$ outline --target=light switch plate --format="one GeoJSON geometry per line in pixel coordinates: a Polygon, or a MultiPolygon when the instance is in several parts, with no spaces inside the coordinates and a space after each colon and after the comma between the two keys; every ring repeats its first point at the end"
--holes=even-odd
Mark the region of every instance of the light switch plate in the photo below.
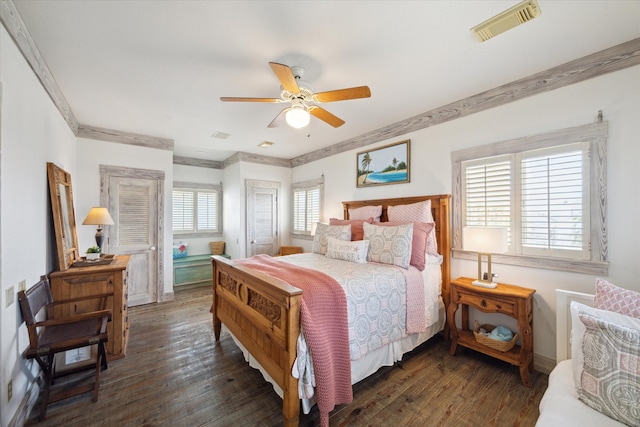
{"type": "Polygon", "coordinates": [[[24,280],[19,281],[18,286],[18,291],[26,291],[26,280],[22,279],[24,280]]]}
{"type": "Polygon", "coordinates": [[[11,286],[5,290],[5,300],[6,302],[5,307],[9,307],[13,304],[15,297],[14,286],[11,286]]]}

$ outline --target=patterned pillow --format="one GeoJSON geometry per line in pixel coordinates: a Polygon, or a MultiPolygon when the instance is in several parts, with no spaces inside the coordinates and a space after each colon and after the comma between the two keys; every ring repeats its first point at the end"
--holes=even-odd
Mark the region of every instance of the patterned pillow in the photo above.
{"type": "Polygon", "coordinates": [[[312,252],[324,255],[327,249],[327,241],[328,237],[333,237],[340,240],[350,241],[351,235],[351,225],[341,226],[333,226],[318,222],[312,245],[312,252]]]}
{"type": "Polygon", "coordinates": [[[584,337],[586,330],[585,326],[580,320],[579,316],[584,314],[596,317],[610,323],[625,325],[631,320],[636,322],[640,329],[640,321],[628,316],[611,311],[597,309],[580,303],[576,301],[572,301],[570,305],[571,321],[572,328],[571,333],[571,356],[574,385],[577,391],[581,389],[581,378],[584,362],[583,347],[584,337]]]}
{"type": "Polygon", "coordinates": [[[349,215],[349,220],[365,220],[369,218],[369,217],[373,217],[374,221],[380,221],[381,216],[382,212],[382,205],[378,205],[376,206],[366,206],[358,208],[348,209],[349,215]]]}
{"type": "Polygon", "coordinates": [[[594,301],[594,307],[600,309],[612,311],[640,319],[640,292],[637,292],[619,287],[603,279],[596,279],[596,289],[594,301]]]}
{"type": "Polygon", "coordinates": [[[581,388],[579,392],[580,399],[590,407],[606,415],[630,426],[640,426],[640,412],[638,408],[638,399],[640,395],[640,322],[636,321],[636,326],[631,322],[625,325],[612,323],[594,316],[581,313],[579,318],[586,328],[583,345],[584,359],[584,368],[581,378],[581,388]]]}
{"type": "MultiPolygon", "coordinates": [[[[415,222],[434,223],[434,220],[431,209],[431,203],[430,199],[425,201],[406,205],[388,206],[387,211],[388,221],[393,222],[415,222]]],[[[433,228],[428,235],[427,244],[427,253],[431,255],[437,255],[437,242],[435,228],[433,228]]]]}
{"type": "Polygon", "coordinates": [[[367,257],[367,261],[396,265],[407,269],[410,263],[411,256],[413,229],[413,223],[398,226],[386,227],[363,223],[364,239],[369,241],[369,248],[367,257]]]}
{"type": "Polygon", "coordinates": [[[370,217],[365,220],[343,220],[335,218],[330,218],[330,225],[351,225],[351,240],[353,241],[362,240],[364,236],[364,231],[362,226],[363,222],[373,223],[373,217],[370,217]]]}
{"type": "MultiPolygon", "coordinates": [[[[426,262],[426,248],[429,234],[436,224],[432,223],[428,223],[414,222],[413,234],[412,239],[412,244],[410,264],[422,271],[424,270],[426,262]]],[[[374,224],[380,226],[395,226],[408,224],[405,222],[381,222],[374,224]]]]}
{"type": "Polygon", "coordinates": [[[351,241],[347,242],[330,237],[328,239],[328,244],[326,253],[326,257],[341,260],[357,263],[366,263],[367,253],[370,241],[366,240],[351,241]]]}

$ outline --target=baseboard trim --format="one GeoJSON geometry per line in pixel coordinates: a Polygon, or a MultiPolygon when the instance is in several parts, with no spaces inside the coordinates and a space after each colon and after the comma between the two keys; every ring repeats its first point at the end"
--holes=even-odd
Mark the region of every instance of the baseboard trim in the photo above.
{"type": "Polygon", "coordinates": [[[38,375],[27,390],[14,416],[9,423],[7,427],[20,427],[24,426],[32,410],[35,405],[41,390],[41,377],[38,375]]]}
{"type": "Polygon", "coordinates": [[[539,372],[546,374],[550,373],[556,365],[556,360],[538,354],[534,354],[534,369],[539,372]]]}

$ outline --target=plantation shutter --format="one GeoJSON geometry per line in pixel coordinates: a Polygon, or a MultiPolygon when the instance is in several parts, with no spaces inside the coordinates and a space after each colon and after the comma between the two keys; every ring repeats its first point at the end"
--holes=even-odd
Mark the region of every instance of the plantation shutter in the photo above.
{"type": "Polygon", "coordinates": [[[587,177],[588,160],[588,150],[585,144],[572,144],[559,150],[543,150],[536,152],[523,153],[521,162],[522,186],[521,200],[522,210],[522,243],[523,251],[533,253],[539,252],[552,254],[561,252],[570,257],[583,257],[583,249],[588,257],[588,224],[588,220],[589,194],[584,190],[587,177]]]}
{"type": "Polygon", "coordinates": [[[216,192],[200,192],[197,193],[197,208],[198,212],[197,219],[197,227],[198,231],[217,231],[218,227],[218,209],[217,202],[218,198],[216,192]]]}
{"type": "Polygon", "coordinates": [[[511,214],[512,169],[511,162],[507,157],[479,162],[470,162],[464,167],[465,203],[466,226],[494,227],[501,227],[510,228],[511,214]]]}
{"type": "Polygon", "coordinates": [[[173,219],[172,226],[174,232],[194,231],[194,195],[193,191],[175,190],[173,192],[173,219]]]}
{"type": "Polygon", "coordinates": [[[306,192],[307,204],[307,212],[305,226],[305,231],[310,231],[314,222],[319,222],[320,216],[320,188],[315,188],[306,192]]]}

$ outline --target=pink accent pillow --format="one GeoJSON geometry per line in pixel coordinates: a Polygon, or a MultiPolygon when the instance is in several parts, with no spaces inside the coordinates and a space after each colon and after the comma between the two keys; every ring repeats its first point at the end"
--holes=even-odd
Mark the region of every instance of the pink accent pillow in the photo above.
{"type": "Polygon", "coordinates": [[[603,279],[596,279],[596,289],[594,301],[594,307],[598,309],[610,311],[640,319],[640,292],[630,290],[619,287],[603,279]]]}
{"type": "Polygon", "coordinates": [[[375,206],[365,206],[348,210],[350,220],[365,220],[373,216],[374,221],[380,221],[381,216],[382,212],[382,205],[375,206]]]}
{"type": "MultiPolygon", "coordinates": [[[[426,260],[425,256],[428,237],[429,233],[434,229],[435,224],[432,222],[428,223],[420,222],[414,222],[412,241],[412,249],[410,263],[421,271],[425,269],[426,260]]],[[[380,226],[395,226],[409,224],[413,222],[379,222],[373,224],[380,226]]]]}
{"type": "Polygon", "coordinates": [[[363,223],[366,222],[372,224],[374,221],[372,216],[364,220],[344,220],[336,218],[330,218],[330,222],[329,225],[351,225],[351,241],[356,241],[363,240],[364,236],[363,223]]]}
{"type": "MultiPolygon", "coordinates": [[[[434,220],[431,209],[431,200],[427,200],[425,201],[406,205],[388,206],[387,213],[388,221],[395,222],[411,222],[434,223],[434,220]]],[[[427,241],[427,253],[433,255],[438,255],[436,232],[435,234],[435,226],[430,232],[427,241]]]]}

